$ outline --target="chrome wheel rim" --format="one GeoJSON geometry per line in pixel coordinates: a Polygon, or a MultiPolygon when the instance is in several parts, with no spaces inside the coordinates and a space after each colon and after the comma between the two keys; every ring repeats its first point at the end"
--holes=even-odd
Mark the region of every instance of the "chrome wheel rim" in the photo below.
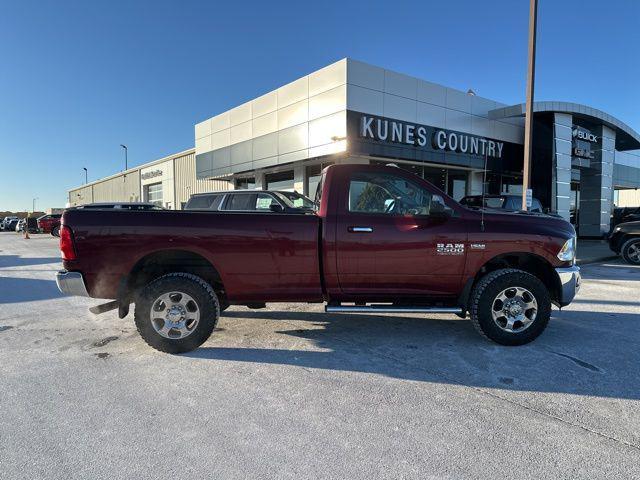
{"type": "Polygon", "coordinates": [[[491,312],[494,323],[502,330],[511,333],[518,333],[527,329],[535,320],[537,315],[538,309],[537,301],[530,291],[522,287],[509,287],[498,294],[492,303],[491,308],[491,312]]]}
{"type": "Polygon", "coordinates": [[[629,246],[627,250],[627,257],[635,263],[640,263],[640,242],[633,244],[629,246]]]}
{"type": "Polygon", "coordinates": [[[196,328],[200,319],[200,309],[194,298],[183,292],[174,291],[163,294],[156,298],[152,304],[150,312],[150,321],[155,331],[160,335],[165,338],[176,340],[182,339],[190,335],[196,328]]]}

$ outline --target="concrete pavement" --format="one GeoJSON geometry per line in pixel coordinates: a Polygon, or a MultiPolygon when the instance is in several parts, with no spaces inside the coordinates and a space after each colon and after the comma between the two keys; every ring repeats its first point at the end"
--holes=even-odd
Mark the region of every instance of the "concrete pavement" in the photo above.
{"type": "Polygon", "coordinates": [[[2,478],[86,479],[231,478],[638,478],[640,474],[640,338],[639,269],[617,262],[585,266],[583,287],[576,302],[561,312],[555,311],[547,331],[535,342],[525,347],[502,347],[480,338],[468,321],[445,316],[401,315],[325,315],[320,305],[270,305],[266,311],[232,307],[221,320],[215,333],[200,350],[176,357],[151,350],[137,335],[131,316],[120,321],[114,311],[96,317],[86,310],[99,301],[59,296],[53,277],[60,265],[55,238],[38,235],[26,241],[10,233],[0,233],[0,468],[2,478]]]}

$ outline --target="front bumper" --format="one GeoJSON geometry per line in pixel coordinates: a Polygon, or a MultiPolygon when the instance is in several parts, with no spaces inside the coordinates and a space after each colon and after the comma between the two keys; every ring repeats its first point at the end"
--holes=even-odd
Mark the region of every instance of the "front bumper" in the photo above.
{"type": "Polygon", "coordinates": [[[89,296],[82,274],[78,272],[69,272],[64,270],[58,272],[56,275],[56,283],[58,288],[63,294],[73,296],[84,296],[89,297],[89,296]]]}
{"type": "Polygon", "coordinates": [[[559,279],[560,284],[559,301],[560,306],[565,306],[572,302],[577,292],[579,291],[581,282],[580,268],[576,265],[565,268],[557,268],[555,269],[559,279]]]}

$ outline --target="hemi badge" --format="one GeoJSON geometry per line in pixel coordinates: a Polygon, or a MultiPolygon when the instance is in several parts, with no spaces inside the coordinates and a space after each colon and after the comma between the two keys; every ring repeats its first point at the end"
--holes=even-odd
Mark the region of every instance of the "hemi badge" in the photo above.
{"type": "Polygon", "coordinates": [[[470,245],[470,249],[475,250],[483,250],[486,248],[486,244],[482,243],[471,243],[470,245]]]}

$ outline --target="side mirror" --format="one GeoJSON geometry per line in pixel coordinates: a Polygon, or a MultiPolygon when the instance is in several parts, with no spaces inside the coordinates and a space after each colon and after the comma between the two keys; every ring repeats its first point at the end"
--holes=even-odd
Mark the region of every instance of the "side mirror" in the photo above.
{"type": "Polygon", "coordinates": [[[284,211],[284,207],[283,209],[282,205],[276,203],[272,203],[269,207],[270,211],[274,213],[283,213],[284,211]]]}

